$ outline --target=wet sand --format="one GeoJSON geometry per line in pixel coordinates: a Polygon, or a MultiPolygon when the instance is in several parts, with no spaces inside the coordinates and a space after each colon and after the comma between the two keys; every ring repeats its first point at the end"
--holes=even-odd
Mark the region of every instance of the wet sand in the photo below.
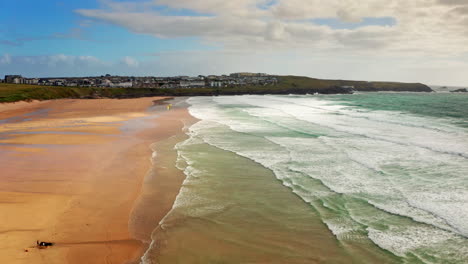
{"type": "Polygon", "coordinates": [[[61,100],[0,105],[0,228],[0,263],[136,263],[145,249],[151,230],[168,211],[179,190],[183,175],[171,167],[174,157],[173,145],[183,138],[184,123],[192,120],[185,106],[175,107],[168,112],[164,106],[154,107],[148,111],[153,102],[162,98],[141,98],[120,100],[103,99],[93,100],[61,100]],[[159,176],[160,188],[149,190],[142,185],[145,175],[148,182],[159,176]],[[56,246],[41,250],[34,247],[37,240],[56,242],[56,246]],[[157,150],[161,163],[156,163],[150,175],[152,150],[150,145],[157,150]],[[153,208],[144,215],[149,204],[153,208]]]}

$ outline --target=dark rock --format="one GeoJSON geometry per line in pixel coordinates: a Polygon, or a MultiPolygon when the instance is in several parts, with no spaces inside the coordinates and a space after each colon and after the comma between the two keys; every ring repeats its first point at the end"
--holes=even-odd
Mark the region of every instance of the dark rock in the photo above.
{"type": "Polygon", "coordinates": [[[461,88],[463,89],[459,89],[451,91],[453,93],[467,93],[468,91],[466,88],[461,88]]]}

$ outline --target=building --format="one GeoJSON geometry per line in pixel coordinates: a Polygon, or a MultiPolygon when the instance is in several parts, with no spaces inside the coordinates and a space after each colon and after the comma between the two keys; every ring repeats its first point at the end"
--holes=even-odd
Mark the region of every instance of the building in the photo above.
{"type": "Polygon", "coordinates": [[[33,79],[24,79],[24,82],[25,84],[36,85],[39,83],[39,79],[35,78],[31,78],[33,79]]]}
{"type": "Polygon", "coordinates": [[[222,87],[224,86],[223,82],[219,81],[211,81],[210,84],[211,87],[222,87]]]}
{"type": "Polygon", "coordinates": [[[183,80],[181,81],[180,82],[180,87],[204,87],[206,85],[205,81],[193,80],[183,80]]]}
{"type": "Polygon", "coordinates": [[[230,77],[236,78],[249,77],[253,77],[268,76],[267,74],[263,73],[256,73],[244,72],[240,72],[238,73],[234,73],[230,74],[230,77]]]}
{"type": "Polygon", "coordinates": [[[109,75],[97,77],[73,77],[51,78],[24,78],[20,75],[5,75],[5,82],[10,83],[54,86],[77,87],[113,87],[154,88],[158,87],[165,88],[186,88],[209,87],[217,88],[226,87],[247,86],[252,85],[256,86],[274,85],[279,82],[276,77],[260,73],[244,73],[234,73],[229,76],[225,75],[210,75],[206,76],[200,75],[197,77],[182,76],[170,77],[153,77],[113,76],[109,75]]]}
{"type": "Polygon", "coordinates": [[[5,83],[22,84],[24,83],[24,78],[20,75],[6,75],[5,78],[5,83]]]}

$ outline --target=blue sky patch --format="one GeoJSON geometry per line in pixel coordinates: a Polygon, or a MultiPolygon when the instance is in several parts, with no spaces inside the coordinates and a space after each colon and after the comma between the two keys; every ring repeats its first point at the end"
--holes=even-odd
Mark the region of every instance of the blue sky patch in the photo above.
{"type": "MultiPolygon", "coordinates": [[[[150,35],[136,34],[118,26],[105,23],[94,22],[77,14],[75,10],[80,8],[91,9],[101,8],[105,2],[90,0],[70,1],[72,0],[59,1],[16,0],[18,1],[5,1],[0,10],[0,56],[7,54],[14,56],[35,56],[59,54],[78,56],[84,55],[93,56],[102,60],[116,61],[125,56],[144,57],[144,54],[150,54],[160,52],[182,50],[210,50],[215,48],[201,44],[198,38],[192,37],[173,39],[161,39],[150,35]],[[21,8],[26,5],[29,8],[21,8]]],[[[155,9],[163,15],[199,16],[206,15],[184,9],[172,9],[158,5],[155,9]]]]}
{"type": "Polygon", "coordinates": [[[355,29],[366,26],[395,26],[397,23],[396,19],[392,17],[364,17],[361,22],[351,23],[353,22],[346,22],[341,20],[337,18],[324,18],[312,19],[311,22],[319,25],[323,25],[328,26],[333,29],[351,29],[349,30],[355,29]]]}
{"type": "Polygon", "coordinates": [[[270,8],[278,3],[278,0],[266,0],[266,1],[257,5],[257,8],[264,10],[266,10],[270,9],[270,8]]]}

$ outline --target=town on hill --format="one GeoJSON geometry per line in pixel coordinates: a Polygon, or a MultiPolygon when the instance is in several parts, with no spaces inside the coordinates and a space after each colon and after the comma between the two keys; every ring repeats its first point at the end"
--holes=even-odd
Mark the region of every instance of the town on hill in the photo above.
{"type": "Polygon", "coordinates": [[[268,94],[350,94],[356,92],[394,91],[399,92],[432,92],[432,88],[420,83],[379,82],[342,80],[328,80],[299,76],[288,76],[272,75],[261,73],[248,73],[244,72],[227,75],[214,75],[191,77],[187,76],[165,77],[146,77],[112,76],[108,74],[97,77],[38,78],[25,78],[20,75],[7,75],[0,85],[0,102],[9,102],[35,100],[45,100],[65,98],[128,98],[158,96],[214,96],[221,95],[268,94]]]}
{"type": "Polygon", "coordinates": [[[209,87],[228,87],[252,85],[274,85],[278,83],[278,79],[274,76],[263,73],[254,73],[242,72],[240,73],[233,73],[229,75],[212,75],[206,76],[200,75],[196,77],[183,76],[167,77],[153,77],[113,76],[109,74],[96,77],[79,77],[51,78],[26,78],[19,75],[6,75],[3,82],[13,84],[25,84],[51,86],[80,87],[107,87],[130,88],[186,88],[209,87]]]}

